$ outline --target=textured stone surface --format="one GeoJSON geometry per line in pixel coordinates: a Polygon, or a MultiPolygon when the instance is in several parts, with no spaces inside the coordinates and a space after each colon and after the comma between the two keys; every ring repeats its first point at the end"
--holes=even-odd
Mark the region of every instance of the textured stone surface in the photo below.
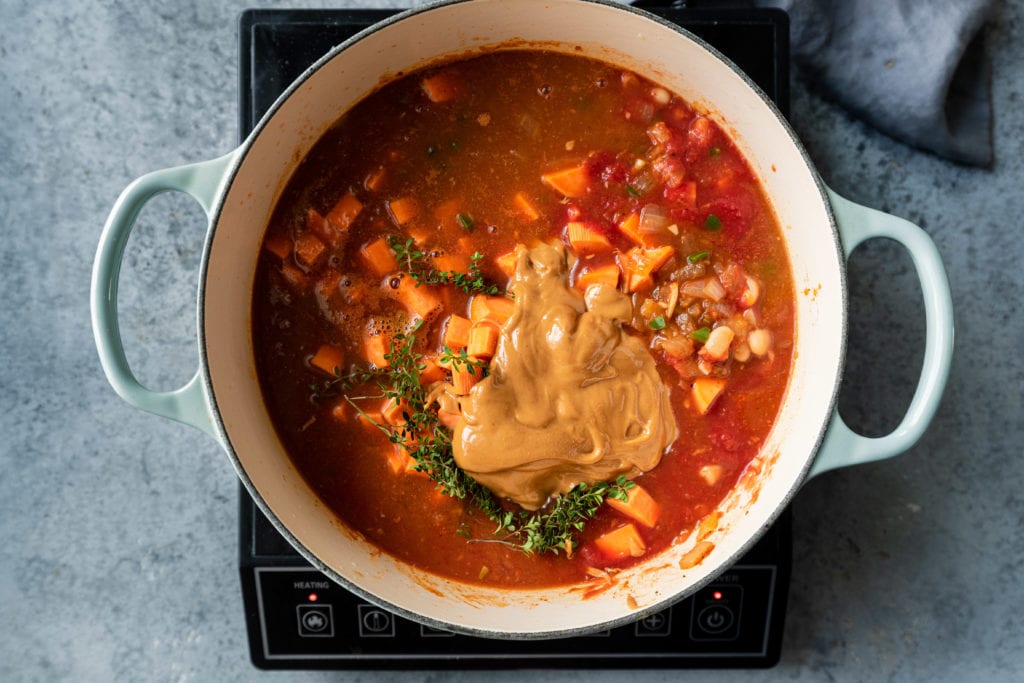
{"type": "MultiPolygon", "coordinates": [[[[101,225],[122,187],[146,171],[226,153],[236,142],[236,19],[248,2],[39,3],[13,0],[0,4],[0,213],[6,236],[0,248],[0,339],[0,545],[0,680],[247,680],[255,674],[248,659],[237,573],[236,483],[228,461],[208,437],[133,409],[114,395],[103,377],[92,341],[87,301],[91,264],[101,225]]],[[[781,665],[759,680],[1020,680],[1024,675],[1024,588],[1019,575],[1024,559],[1024,408],[1022,224],[1024,208],[1024,0],[1009,0],[991,30],[997,162],[991,170],[962,167],[906,147],[850,118],[795,75],[792,120],[827,182],[851,199],[913,219],[934,237],[948,265],[957,317],[957,349],[946,398],[932,428],[916,448],[896,460],[830,473],[808,484],[796,499],[793,584],[781,665]]],[[[130,360],[144,382],[158,389],[179,386],[196,367],[194,298],[204,219],[199,208],[185,197],[164,195],[147,206],[128,246],[122,280],[120,317],[130,360]]],[[[858,251],[850,265],[852,312],[849,363],[840,405],[851,423],[874,435],[890,430],[913,390],[923,324],[910,260],[892,244],[872,243],[858,251]]],[[[265,678],[471,680],[469,673],[410,674],[267,674],[265,678]]],[[[675,680],[669,672],[648,672],[637,680],[675,680]]],[[[742,674],[711,672],[705,680],[729,680],[742,674]]],[[[621,680],[621,673],[596,673],[596,681],[621,680]]],[[[550,679],[575,680],[577,674],[551,673],[550,679]]],[[[494,680],[518,679],[509,671],[494,680]]]]}

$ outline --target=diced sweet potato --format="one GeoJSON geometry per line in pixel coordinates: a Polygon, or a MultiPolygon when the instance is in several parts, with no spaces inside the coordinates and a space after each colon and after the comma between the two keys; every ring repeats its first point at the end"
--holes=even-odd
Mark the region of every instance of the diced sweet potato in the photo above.
{"type": "Polygon", "coordinates": [[[286,282],[294,289],[299,291],[306,290],[309,286],[309,277],[298,267],[290,263],[283,263],[281,266],[281,273],[286,282]]]}
{"type": "Polygon", "coordinates": [[[610,497],[606,499],[606,503],[612,508],[649,528],[654,527],[660,515],[660,506],[649,493],[637,483],[627,491],[628,500],[624,501],[610,497]]]}
{"type": "Polygon", "coordinates": [[[381,408],[381,414],[384,421],[393,426],[397,426],[406,423],[402,413],[408,411],[408,406],[404,401],[391,398],[387,398],[381,408]]]}
{"type": "Polygon", "coordinates": [[[511,317],[514,309],[514,302],[506,297],[498,296],[475,295],[470,303],[470,319],[474,322],[490,322],[500,327],[511,317]]]}
{"type": "Polygon", "coordinates": [[[610,251],[612,246],[608,239],[603,235],[597,232],[584,223],[577,221],[572,221],[566,224],[566,236],[571,247],[576,254],[583,255],[606,252],[610,251]]]}
{"type": "Polygon", "coordinates": [[[389,469],[396,475],[411,473],[416,473],[415,467],[416,463],[414,459],[408,453],[405,448],[395,443],[386,453],[387,461],[389,469]]]}
{"type": "Polygon", "coordinates": [[[442,339],[442,344],[455,351],[461,350],[469,345],[471,329],[473,325],[472,321],[462,316],[451,314],[446,322],[442,339]]]}
{"type": "Polygon", "coordinates": [[[494,260],[496,265],[500,271],[510,279],[514,276],[518,261],[518,256],[514,250],[498,256],[494,260]]]}
{"type": "Polygon", "coordinates": [[[585,167],[580,164],[541,175],[541,181],[547,186],[565,197],[578,198],[585,195],[588,187],[588,179],[585,167]]]}
{"type": "Polygon", "coordinates": [[[639,232],[639,213],[631,213],[619,222],[617,226],[620,232],[626,236],[637,245],[644,245],[644,241],[639,232]]]}
{"type": "Polygon", "coordinates": [[[392,200],[388,202],[388,210],[392,219],[396,225],[401,226],[405,225],[414,219],[419,215],[420,209],[419,205],[415,198],[411,197],[404,197],[392,200]]]}
{"type": "Polygon", "coordinates": [[[469,265],[469,258],[463,253],[443,252],[433,258],[433,265],[436,270],[444,272],[454,271],[464,273],[468,271],[469,265]]]}
{"type": "Polygon", "coordinates": [[[528,196],[522,192],[517,192],[513,198],[513,202],[517,210],[529,221],[533,221],[539,218],[539,213],[528,196]]]}
{"type": "Polygon", "coordinates": [[[366,190],[373,192],[379,192],[383,187],[386,175],[385,166],[381,166],[374,171],[368,174],[364,180],[363,184],[366,190]]]}
{"type": "Polygon", "coordinates": [[[437,103],[445,102],[455,98],[458,93],[458,89],[457,82],[452,72],[448,71],[443,71],[421,79],[421,84],[422,90],[432,102],[437,103]]]}
{"type": "Polygon", "coordinates": [[[479,367],[473,367],[469,368],[464,365],[452,369],[451,385],[451,394],[458,396],[462,396],[468,394],[474,385],[480,381],[483,377],[483,369],[479,367]]]}
{"type": "Polygon", "coordinates": [[[464,228],[459,222],[458,218],[460,214],[464,214],[464,201],[459,197],[447,199],[436,206],[433,210],[433,214],[436,226],[449,234],[453,234],[457,232],[461,232],[464,228]]]}
{"type": "Polygon", "coordinates": [[[364,262],[379,278],[398,269],[398,264],[393,252],[386,238],[380,237],[364,245],[360,250],[360,255],[364,262]]]}
{"type": "Polygon", "coordinates": [[[364,344],[364,353],[368,362],[378,368],[386,368],[391,366],[385,355],[390,352],[390,340],[385,334],[374,334],[366,337],[364,344]]]}
{"type": "Polygon", "coordinates": [[[294,243],[295,256],[298,262],[307,268],[311,268],[315,267],[323,256],[326,250],[325,244],[317,237],[314,234],[306,232],[296,237],[294,243]]]}
{"type": "Polygon", "coordinates": [[[327,220],[339,229],[345,231],[349,228],[361,211],[363,203],[350,192],[342,196],[327,215],[327,220]]]}
{"type": "Polygon", "coordinates": [[[309,363],[312,367],[316,368],[329,375],[333,376],[340,372],[344,364],[344,355],[341,349],[333,345],[325,344],[320,346],[315,354],[310,358],[309,363]]]}
{"type": "Polygon", "coordinates": [[[292,241],[289,237],[281,235],[273,235],[266,238],[264,242],[264,248],[282,261],[291,255],[293,246],[292,241]]]}
{"type": "Polygon", "coordinates": [[[727,380],[723,378],[707,377],[698,377],[693,380],[692,390],[691,394],[696,408],[700,414],[704,415],[709,412],[719,397],[726,386],[727,380]]]}
{"type": "Polygon", "coordinates": [[[468,343],[466,348],[469,355],[473,357],[488,360],[493,357],[497,346],[499,336],[498,329],[491,323],[485,322],[474,324],[469,331],[468,343]]]}
{"type": "Polygon", "coordinates": [[[379,433],[379,427],[384,424],[381,414],[376,410],[367,410],[361,409],[355,411],[355,418],[360,427],[370,432],[374,432],[379,433]]]}
{"type": "Polygon", "coordinates": [[[425,366],[420,372],[420,379],[421,385],[425,385],[446,379],[446,370],[442,366],[438,364],[436,358],[432,357],[423,357],[420,362],[425,366]]]}
{"type": "Polygon", "coordinates": [[[586,268],[580,271],[576,278],[574,285],[578,290],[585,293],[588,287],[599,284],[617,288],[620,275],[620,269],[615,263],[603,266],[591,268],[586,268]]]}
{"type": "Polygon", "coordinates": [[[646,551],[646,546],[634,524],[628,523],[598,537],[594,542],[603,555],[610,560],[617,560],[632,557],[641,557],[646,551]]]}
{"type": "Polygon", "coordinates": [[[399,301],[407,310],[411,314],[425,320],[430,318],[442,308],[442,302],[431,290],[428,286],[420,286],[410,277],[401,277],[398,288],[389,291],[393,292],[399,301]]]}
{"type": "Polygon", "coordinates": [[[627,292],[634,292],[653,286],[653,274],[673,257],[675,250],[670,246],[663,246],[652,249],[646,249],[639,247],[634,247],[624,254],[620,260],[627,292]]]}

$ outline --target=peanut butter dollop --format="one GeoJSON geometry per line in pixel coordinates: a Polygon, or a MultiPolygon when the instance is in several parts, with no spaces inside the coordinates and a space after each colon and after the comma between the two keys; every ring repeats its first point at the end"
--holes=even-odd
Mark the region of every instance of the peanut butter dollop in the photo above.
{"type": "Polygon", "coordinates": [[[502,329],[489,375],[461,400],[462,415],[453,434],[454,459],[460,468],[500,497],[509,498],[530,511],[543,506],[550,497],[567,492],[578,483],[610,480],[623,473],[630,477],[654,468],[679,434],[666,388],[644,343],[624,332],[621,325],[633,317],[630,299],[611,286],[590,286],[585,297],[569,286],[567,256],[563,247],[544,244],[528,250],[522,246],[517,249],[517,268],[509,288],[515,299],[514,312],[502,329]]]}

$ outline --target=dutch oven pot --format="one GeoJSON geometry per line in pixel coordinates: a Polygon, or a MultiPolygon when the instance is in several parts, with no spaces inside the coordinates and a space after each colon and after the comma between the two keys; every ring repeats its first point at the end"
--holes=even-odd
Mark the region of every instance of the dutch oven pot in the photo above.
{"type": "Polygon", "coordinates": [[[911,447],[925,430],[937,407],[948,375],[953,334],[949,287],[938,252],[924,231],[904,220],[848,202],[826,188],[797,139],[777,110],[737,68],[699,39],[642,11],[601,1],[559,0],[468,0],[413,9],[370,28],[329,52],[289,87],[239,148],[215,160],[149,173],[129,185],[114,205],[101,237],[92,279],[92,320],[102,365],[113,388],[133,406],[195,426],[221,443],[251,495],[281,533],[319,570],[366,600],[431,627],[480,636],[522,639],[578,635],[621,625],[663,609],[700,588],[737,560],[772,522],[808,478],[831,468],[893,456],[911,447]],[[459,583],[418,570],[376,549],[333,515],[289,461],[269,420],[256,377],[250,330],[251,293],[261,239],[278,195],[301,158],[341,113],[385,80],[447,56],[498,49],[507,44],[534,46],[592,56],[644,74],[706,111],[732,135],[766,189],[787,240],[797,288],[797,331],[792,376],[780,414],[761,453],[720,507],[722,516],[711,553],[693,568],[681,569],[679,559],[693,544],[692,538],[619,574],[612,588],[586,596],[579,586],[534,590],[497,589],[459,583]],[[209,217],[198,291],[199,368],[192,380],[174,392],[153,392],[137,382],[128,365],[118,330],[116,300],[119,269],[126,242],[142,205],[165,189],[186,192],[198,200],[209,217]],[[835,405],[844,357],[847,310],[844,264],[852,249],[874,236],[895,239],[909,251],[921,283],[927,320],[922,374],[907,413],[895,431],[880,439],[853,434],[840,418],[835,405]]]}

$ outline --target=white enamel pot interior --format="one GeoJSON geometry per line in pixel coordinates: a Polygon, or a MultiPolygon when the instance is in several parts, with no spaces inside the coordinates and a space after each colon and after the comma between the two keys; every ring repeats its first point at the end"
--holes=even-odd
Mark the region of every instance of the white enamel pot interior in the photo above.
{"type": "Polygon", "coordinates": [[[844,352],[844,259],[823,186],[780,115],[733,66],[692,36],[637,11],[610,4],[572,0],[470,0],[416,10],[370,29],[325,57],[285,93],[231,160],[233,169],[213,197],[213,223],[205,254],[200,291],[201,376],[217,434],[257,502],[302,554],[335,580],[374,603],[429,626],[476,635],[512,638],[534,638],[575,635],[619,625],[659,610],[698,589],[737,559],[772,522],[803,481],[831,416],[844,352]],[[584,598],[579,586],[536,590],[494,589],[457,583],[410,567],[379,551],[335,518],[291,464],[268,418],[256,377],[250,330],[251,295],[260,241],[276,200],[297,163],[338,116],[383,81],[447,55],[490,50],[510,42],[595,57],[644,74],[706,111],[732,135],[768,192],[785,236],[795,274],[798,328],[792,373],[784,407],[759,457],[721,507],[722,517],[710,554],[694,568],[680,568],[679,560],[694,544],[693,537],[619,575],[612,587],[584,598]]]}

